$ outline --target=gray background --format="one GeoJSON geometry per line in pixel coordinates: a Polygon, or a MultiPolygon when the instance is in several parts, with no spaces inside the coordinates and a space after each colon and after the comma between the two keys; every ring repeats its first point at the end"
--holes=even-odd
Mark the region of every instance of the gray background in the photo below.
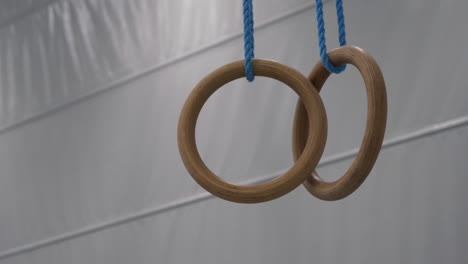
{"type": "MultiPolygon", "coordinates": [[[[263,204],[241,205],[214,198],[202,190],[186,172],[178,155],[176,136],[178,115],[186,97],[199,80],[217,67],[243,57],[241,1],[219,0],[40,0],[2,0],[0,7],[0,264],[167,263],[425,263],[468,263],[468,209],[466,187],[468,183],[468,103],[467,0],[354,0],[344,1],[349,43],[368,49],[380,64],[387,83],[389,115],[385,144],[373,171],[361,188],[345,200],[334,202],[318,201],[300,187],[282,198],[263,204]]],[[[232,82],[213,96],[202,111],[197,130],[199,148],[209,167],[225,179],[238,183],[252,183],[278,176],[292,165],[291,130],[296,94],[275,81],[258,77],[252,85],[242,79],[232,82]]],[[[257,58],[274,59],[290,65],[307,74],[318,60],[314,0],[254,0],[257,58]]],[[[321,92],[329,119],[329,137],[319,172],[327,180],[337,179],[350,165],[362,138],[366,115],[366,96],[361,77],[356,69],[350,66],[346,72],[331,77],[321,92]]],[[[333,0],[324,4],[329,48],[337,46],[336,16],[333,0]]]]}

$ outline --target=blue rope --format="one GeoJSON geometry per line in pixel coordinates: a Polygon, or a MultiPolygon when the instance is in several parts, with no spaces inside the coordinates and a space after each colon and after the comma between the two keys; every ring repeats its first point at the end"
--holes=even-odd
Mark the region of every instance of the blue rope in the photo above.
{"type": "MultiPolygon", "coordinates": [[[[323,5],[322,0],[316,0],[316,13],[318,33],[318,37],[319,45],[321,60],[323,65],[328,71],[336,74],[340,73],[346,69],[346,65],[339,66],[335,66],[329,61],[326,44],[325,33],[325,29],[323,15],[323,5]]],[[[343,0],[336,0],[336,9],[338,21],[339,38],[340,46],[347,45],[345,27],[345,22],[343,8],[343,0]]]]}
{"type": "Polygon", "coordinates": [[[254,57],[254,34],[253,9],[252,0],[243,0],[243,5],[244,27],[244,40],[245,72],[247,80],[251,83],[254,79],[254,75],[252,61],[254,57]]]}

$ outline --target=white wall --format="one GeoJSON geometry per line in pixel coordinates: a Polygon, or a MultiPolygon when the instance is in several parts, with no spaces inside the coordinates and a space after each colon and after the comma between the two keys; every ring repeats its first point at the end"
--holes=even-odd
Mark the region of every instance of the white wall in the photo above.
{"type": "MultiPolygon", "coordinates": [[[[301,187],[279,199],[258,205],[240,205],[213,198],[202,190],[186,172],[178,155],[176,133],[178,114],[187,95],[202,77],[225,63],[243,58],[241,1],[215,0],[114,0],[15,1],[0,3],[0,242],[0,264],[113,263],[466,263],[468,209],[466,192],[468,163],[468,114],[466,73],[468,68],[467,2],[463,0],[438,1],[434,0],[354,0],[344,2],[349,42],[368,50],[380,64],[387,84],[389,114],[385,145],[372,173],[358,191],[343,201],[325,202],[313,198],[301,187]]],[[[253,182],[276,176],[292,165],[291,132],[296,94],[274,81],[257,78],[253,85],[239,79],[216,93],[203,110],[197,130],[200,151],[213,171],[234,182],[253,182]]],[[[307,74],[318,59],[315,18],[312,1],[255,0],[256,56],[285,62],[307,74]]],[[[322,93],[329,120],[328,143],[319,171],[327,180],[339,177],[351,163],[364,131],[366,104],[365,91],[358,71],[349,66],[346,72],[331,77],[322,93]]],[[[337,46],[334,6],[329,0],[324,6],[329,47],[337,46]]]]}

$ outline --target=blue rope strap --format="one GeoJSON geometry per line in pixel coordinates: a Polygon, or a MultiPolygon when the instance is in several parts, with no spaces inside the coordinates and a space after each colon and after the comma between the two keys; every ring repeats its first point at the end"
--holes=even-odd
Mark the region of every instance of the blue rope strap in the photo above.
{"type": "MultiPolygon", "coordinates": [[[[316,13],[318,33],[318,37],[321,61],[323,65],[328,71],[336,74],[340,73],[346,69],[346,65],[339,66],[335,66],[329,61],[326,44],[325,33],[325,29],[323,15],[323,5],[322,0],[316,0],[316,13]]],[[[345,27],[345,22],[343,8],[343,0],[336,0],[336,9],[338,21],[339,38],[340,46],[347,45],[345,27]]]]}
{"type": "Polygon", "coordinates": [[[252,82],[254,79],[254,75],[252,61],[254,57],[254,35],[253,8],[252,0],[243,0],[243,6],[244,28],[244,41],[245,71],[246,77],[249,82],[252,82]]]}

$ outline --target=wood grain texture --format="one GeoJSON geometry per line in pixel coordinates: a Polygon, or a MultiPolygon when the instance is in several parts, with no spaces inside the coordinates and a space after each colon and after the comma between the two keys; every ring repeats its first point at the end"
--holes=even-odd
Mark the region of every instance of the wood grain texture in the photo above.
{"type": "Polygon", "coordinates": [[[178,127],[178,148],[184,164],[191,176],[206,190],[216,196],[229,201],[241,203],[256,203],[268,201],[279,197],[289,192],[301,184],[315,168],[323,152],[327,134],[327,122],[325,110],[317,91],[307,79],[307,78],[297,71],[285,65],[272,61],[254,59],[253,66],[255,75],[269,77],[282,82],[294,90],[302,100],[306,114],[307,123],[313,124],[313,129],[307,130],[306,141],[301,155],[299,155],[294,164],[285,174],[271,181],[253,185],[239,185],[227,182],[210,171],[200,157],[195,140],[195,129],[198,116],[204,104],[211,95],[224,84],[245,76],[244,69],[244,61],[239,61],[228,64],[214,71],[204,78],[192,91],[185,103],[180,115],[178,127]]]}
{"type": "MultiPolygon", "coordinates": [[[[365,133],[362,143],[356,158],[346,173],[340,178],[333,182],[326,182],[320,178],[316,171],[311,174],[303,184],[311,194],[320,199],[330,201],[342,199],[354,192],[364,181],[372,169],[380,151],[384,136],[386,126],[387,110],[386,87],[381,71],[376,61],[366,52],[358,47],[350,46],[343,46],[334,50],[329,53],[329,59],[335,65],[352,64],[359,70],[364,80],[366,88],[368,100],[368,110],[365,133]]],[[[296,107],[293,129],[293,150],[294,160],[299,158],[307,142],[307,135],[310,127],[308,119],[308,113],[300,99],[299,100],[296,107]]],[[[319,92],[330,74],[319,61],[309,75],[309,80],[317,90],[319,92]]]]}

